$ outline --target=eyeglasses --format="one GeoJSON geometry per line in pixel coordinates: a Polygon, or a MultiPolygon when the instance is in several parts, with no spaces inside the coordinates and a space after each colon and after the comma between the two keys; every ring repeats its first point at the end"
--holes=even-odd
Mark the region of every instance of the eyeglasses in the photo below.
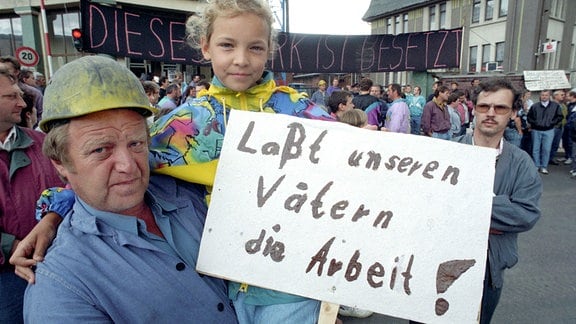
{"type": "Polygon", "coordinates": [[[490,108],[494,108],[495,113],[499,115],[503,115],[508,113],[511,109],[511,107],[505,105],[495,104],[490,104],[480,103],[475,106],[475,110],[479,112],[480,113],[484,113],[489,112],[490,108]]]}

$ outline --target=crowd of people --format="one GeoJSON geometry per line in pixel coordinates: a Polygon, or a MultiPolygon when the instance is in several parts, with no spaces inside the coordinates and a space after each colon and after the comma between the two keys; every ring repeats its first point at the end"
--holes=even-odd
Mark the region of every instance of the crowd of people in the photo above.
{"type": "MultiPolygon", "coordinates": [[[[368,117],[367,128],[375,128],[380,130],[413,134],[448,140],[464,135],[474,127],[474,115],[476,94],[480,83],[480,79],[473,79],[468,88],[461,90],[458,83],[454,81],[445,86],[440,80],[433,83],[431,93],[426,100],[422,95],[422,87],[389,83],[382,92],[382,86],[373,83],[370,79],[365,77],[357,84],[348,87],[342,79],[334,78],[331,88],[325,89],[326,82],[321,80],[322,87],[319,91],[329,98],[322,101],[315,101],[314,95],[311,100],[322,106],[338,120],[338,108],[329,105],[331,95],[338,91],[345,91],[351,95],[353,108],[365,111],[368,117]]],[[[576,165],[574,155],[573,144],[576,134],[574,122],[576,118],[576,88],[571,90],[540,90],[540,100],[535,103],[532,99],[532,92],[524,89],[521,97],[513,104],[519,107],[516,113],[510,119],[504,133],[504,139],[527,152],[533,159],[539,172],[543,174],[549,174],[548,164],[557,165],[563,164],[570,166],[569,176],[576,178],[576,165]],[[564,151],[562,156],[556,157],[561,144],[564,151]]]]}
{"type": "MultiPolygon", "coordinates": [[[[125,67],[111,59],[98,56],[85,56],[61,67],[46,88],[43,76],[22,70],[15,57],[0,57],[0,172],[3,196],[0,200],[0,323],[74,323],[88,321],[115,322],[168,322],[251,323],[316,323],[320,309],[320,301],[198,274],[195,267],[205,216],[230,109],[283,114],[329,122],[340,121],[360,128],[425,136],[492,148],[498,151],[481,323],[489,323],[497,305],[503,285],[503,270],[517,264],[517,234],[531,229],[540,216],[539,199],[542,192],[540,173],[548,174],[548,163],[572,164],[571,174],[576,178],[576,163],[572,148],[576,126],[576,90],[541,91],[539,102],[531,103],[529,92],[520,93],[506,78],[472,82],[468,89],[436,82],[430,98],[424,98],[421,87],[391,83],[384,88],[365,77],[355,86],[346,87],[342,79],[334,78],[328,88],[326,81],[318,81],[319,90],[310,98],[288,87],[276,87],[272,72],[264,70],[275,44],[274,18],[266,2],[255,0],[238,0],[233,7],[223,0],[215,0],[208,5],[204,14],[190,17],[187,26],[192,44],[211,62],[214,75],[210,82],[198,74],[187,84],[178,72],[173,79],[140,80],[125,67]],[[560,142],[564,148],[564,161],[555,158],[560,142]]],[[[346,316],[368,317],[371,312],[343,306],[340,312],[346,316]]]]}

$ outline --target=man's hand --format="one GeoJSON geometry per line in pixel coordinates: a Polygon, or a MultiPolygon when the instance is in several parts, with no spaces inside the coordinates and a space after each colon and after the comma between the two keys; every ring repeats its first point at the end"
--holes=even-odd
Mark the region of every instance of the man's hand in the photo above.
{"type": "Polygon", "coordinates": [[[43,261],[46,250],[52,242],[56,234],[58,226],[63,219],[57,214],[50,212],[38,223],[26,237],[15,245],[15,248],[9,261],[11,264],[15,266],[15,273],[32,285],[35,281],[35,277],[33,269],[37,263],[43,261]]]}

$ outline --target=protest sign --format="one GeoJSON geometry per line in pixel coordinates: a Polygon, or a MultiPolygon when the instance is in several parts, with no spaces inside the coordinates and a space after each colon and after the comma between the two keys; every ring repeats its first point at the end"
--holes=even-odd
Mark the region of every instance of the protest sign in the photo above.
{"type": "Polygon", "coordinates": [[[561,70],[542,70],[538,71],[523,71],[525,87],[529,90],[534,91],[550,90],[563,89],[567,89],[571,87],[566,75],[565,71],[561,70]]]}
{"type": "Polygon", "coordinates": [[[232,111],[228,124],[200,249],[197,271],[214,276],[339,304],[354,306],[393,316],[431,323],[476,323],[481,301],[491,209],[496,150],[413,135],[365,130],[341,123],[310,120],[283,115],[232,111]]]}
{"type": "MultiPolygon", "coordinates": [[[[279,32],[277,49],[267,66],[271,71],[301,73],[337,73],[360,72],[427,71],[427,69],[456,68],[460,66],[460,56],[462,44],[462,28],[448,29],[392,35],[333,35],[303,34],[279,32]]],[[[186,44],[186,24],[187,14],[175,12],[157,12],[143,11],[136,8],[120,8],[86,0],[81,0],[82,35],[86,35],[81,39],[83,51],[129,57],[133,59],[168,62],[176,64],[192,64],[197,65],[208,64],[199,50],[193,49],[186,44]]]]}

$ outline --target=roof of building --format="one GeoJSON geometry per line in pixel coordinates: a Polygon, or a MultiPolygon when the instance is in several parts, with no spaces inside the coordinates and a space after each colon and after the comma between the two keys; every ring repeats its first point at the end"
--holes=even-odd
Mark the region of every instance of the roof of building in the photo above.
{"type": "Polygon", "coordinates": [[[412,7],[422,7],[423,5],[435,3],[439,1],[429,0],[372,0],[368,9],[364,15],[362,19],[365,21],[370,22],[385,16],[391,15],[399,11],[403,11],[412,7]]]}

